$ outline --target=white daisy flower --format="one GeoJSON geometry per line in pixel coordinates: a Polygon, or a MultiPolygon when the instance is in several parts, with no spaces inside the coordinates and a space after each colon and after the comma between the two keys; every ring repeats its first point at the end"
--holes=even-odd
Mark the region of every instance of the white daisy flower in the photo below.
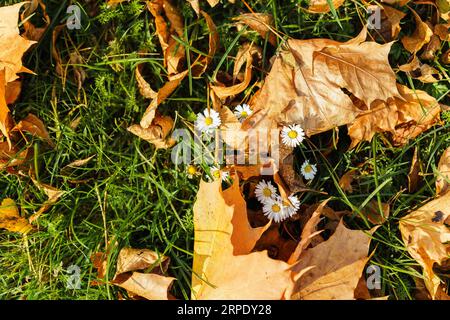
{"type": "Polygon", "coordinates": [[[305,179],[310,180],[314,179],[315,174],[316,176],[317,170],[316,165],[314,164],[310,164],[308,160],[307,160],[302,164],[301,168],[301,172],[305,179]]]}
{"type": "Polygon", "coordinates": [[[288,217],[287,212],[288,211],[284,208],[283,201],[279,198],[275,199],[271,199],[267,201],[264,205],[262,210],[263,210],[264,215],[268,217],[270,219],[272,219],[277,223],[282,221],[288,217]]]}
{"type": "Polygon", "coordinates": [[[298,125],[294,124],[295,125],[285,126],[283,127],[281,132],[281,136],[283,144],[284,144],[291,147],[295,147],[297,146],[304,140],[305,136],[304,130],[298,125]]]}
{"type": "Polygon", "coordinates": [[[268,182],[267,183],[264,179],[257,184],[257,185],[255,189],[255,194],[258,200],[264,205],[267,201],[272,199],[276,197],[276,190],[275,188],[270,181],[268,182]]]}
{"type": "Polygon", "coordinates": [[[210,167],[210,173],[213,179],[215,180],[222,179],[220,180],[225,181],[227,180],[229,176],[229,172],[220,170],[217,166],[212,166],[214,167],[210,167]]]}
{"type": "Polygon", "coordinates": [[[191,179],[195,177],[196,176],[200,175],[200,174],[197,167],[196,166],[191,164],[186,168],[186,172],[189,179],[191,179]]]}
{"type": "Polygon", "coordinates": [[[220,126],[221,122],[220,116],[219,113],[214,110],[210,109],[210,110],[206,109],[202,112],[204,113],[199,113],[197,114],[197,118],[195,122],[195,127],[196,129],[206,133],[211,133],[220,126]]]}
{"type": "Polygon", "coordinates": [[[253,112],[250,107],[249,105],[245,104],[241,105],[239,105],[235,108],[234,113],[240,122],[242,122],[251,115],[253,114],[253,112]]]}
{"type": "Polygon", "coordinates": [[[284,209],[287,217],[291,217],[297,212],[300,207],[300,200],[294,195],[292,195],[288,197],[290,203],[284,203],[284,209]]]}

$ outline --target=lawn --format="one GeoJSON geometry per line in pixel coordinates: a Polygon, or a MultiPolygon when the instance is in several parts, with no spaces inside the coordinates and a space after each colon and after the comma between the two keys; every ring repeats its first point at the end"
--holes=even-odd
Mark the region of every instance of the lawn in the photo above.
{"type": "MultiPolygon", "coordinates": [[[[167,82],[167,73],[153,18],[144,1],[133,0],[109,7],[105,1],[44,0],[50,23],[39,42],[24,54],[23,64],[36,74],[21,74],[22,92],[11,110],[14,119],[22,119],[31,113],[41,118],[55,145],[29,135],[22,137],[21,148],[31,150],[32,154],[27,161],[34,171],[34,179],[63,191],[63,195],[34,222],[35,232],[23,234],[0,230],[0,299],[117,299],[128,296],[125,290],[112,284],[120,249],[126,247],[151,249],[170,258],[169,275],[176,278],[170,293],[178,299],[190,299],[194,241],[193,208],[200,181],[206,174],[189,178],[185,165],[176,165],[171,160],[172,149],[159,149],[128,131],[128,127],[139,122],[149,102],[140,94],[135,72],[138,65],[142,68],[142,74],[155,90],[167,82]],[[53,42],[54,30],[68,19],[67,7],[71,4],[81,8],[81,29],[62,28],[53,42]],[[100,284],[91,256],[99,251],[107,253],[105,277],[100,284]],[[80,272],[80,287],[70,287],[73,267],[80,272]],[[89,159],[80,165],[73,165],[74,161],[89,159]]],[[[302,205],[313,205],[330,198],[328,205],[336,211],[351,210],[345,218],[346,225],[353,229],[368,229],[375,225],[361,218],[361,211],[373,202],[378,212],[385,202],[390,208],[390,214],[373,235],[369,251],[374,252],[367,264],[379,266],[381,271],[381,286],[375,296],[401,300],[418,298],[415,278],[423,278],[419,265],[408,253],[399,230],[399,219],[434,198],[438,162],[445,149],[450,146],[450,112],[442,111],[441,121],[403,145],[393,145],[389,133],[376,133],[370,141],[363,141],[352,148],[346,125],[310,137],[303,148],[295,148],[293,168],[299,173],[304,159],[313,159],[318,169],[317,176],[306,186],[313,191],[302,194],[302,205]],[[408,178],[415,151],[420,162],[420,181],[414,190],[408,190],[408,178]],[[351,169],[358,173],[351,193],[343,189],[339,179],[351,169]]],[[[204,1],[200,1],[202,9],[209,14],[217,28],[220,44],[205,73],[197,77],[190,73],[157,110],[175,120],[174,128],[187,129],[209,102],[209,83],[233,73],[235,57],[244,42],[251,42],[260,46],[262,54],[260,64],[254,67],[252,83],[264,80],[270,70],[271,58],[280,50],[283,37],[298,39],[324,38],[344,42],[357,36],[369,15],[362,0],[346,0],[343,5],[329,13],[311,13],[306,10],[309,2],[301,0],[250,0],[233,3],[223,0],[213,9],[204,1]],[[238,28],[233,18],[251,10],[273,16],[273,27],[278,33],[276,47],[249,28],[238,28]]],[[[424,22],[435,19],[435,7],[411,2],[407,6],[395,7],[407,15],[401,21],[401,30],[389,53],[389,61],[398,83],[424,91],[441,103],[450,105],[448,67],[440,58],[448,48],[448,41],[442,41],[435,58],[426,62],[440,72],[441,80],[427,84],[398,69],[412,56],[397,39],[413,34],[416,24],[411,8],[417,11],[424,22]]],[[[13,198],[27,219],[47,202],[47,197],[26,169],[17,168],[0,171],[0,199],[13,198]]],[[[178,40],[189,51],[207,54],[209,30],[203,17],[199,18],[187,0],[172,0],[184,19],[184,38],[178,40]]],[[[44,26],[44,11],[39,7],[29,20],[37,26],[44,26]]],[[[235,101],[247,101],[258,89],[251,84],[235,101]]],[[[439,274],[449,288],[449,275],[444,270],[439,274]]],[[[1,6],[21,2],[2,0],[1,6]]]]}

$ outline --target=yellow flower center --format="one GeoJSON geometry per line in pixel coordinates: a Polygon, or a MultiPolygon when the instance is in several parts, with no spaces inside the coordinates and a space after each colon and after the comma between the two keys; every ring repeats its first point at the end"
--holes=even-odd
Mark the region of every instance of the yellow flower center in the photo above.
{"type": "Polygon", "coordinates": [[[311,165],[307,164],[309,165],[306,165],[304,169],[305,173],[311,173],[313,171],[311,165]]]}
{"type": "Polygon", "coordinates": [[[217,170],[213,172],[213,176],[216,178],[220,178],[220,172],[221,171],[217,170]]]}
{"type": "Polygon", "coordinates": [[[271,197],[272,195],[272,191],[267,187],[263,189],[263,195],[266,197],[271,197]]]}
{"type": "Polygon", "coordinates": [[[241,117],[244,118],[245,118],[249,115],[248,114],[246,111],[242,111],[241,113],[241,117]]]}
{"type": "Polygon", "coordinates": [[[205,124],[208,126],[213,124],[213,119],[210,117],[206,117],[205,120],[205,124]]]}
{"type": "Polygon", "coordinates": [[[298,134],[295,130],[291,130],[290,132],[289,130],[288,137],[292,139],[293,139],[297,138],[298,134]]]}
{"type": "Polygon", "coordinates": [[[279,213],[281,211],[281,207],[277,204],[273,204],[272,207],[272,211],[275,213],[279,213]]]}
{"type": "Polygon", "coordinates": [[[190,167],[189,165],[187,172],[188,170],[188,174],[192,175],[196,174],[197,170],[196,167],[191,165],[190,167]]]}

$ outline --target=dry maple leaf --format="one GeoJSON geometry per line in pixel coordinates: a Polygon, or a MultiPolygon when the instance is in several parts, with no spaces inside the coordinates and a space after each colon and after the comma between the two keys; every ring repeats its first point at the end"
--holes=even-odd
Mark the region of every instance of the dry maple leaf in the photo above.
{"type": "Polygon", "coordinates": [[[418,14],[413,10],[412,10],[416,23],[416,28],[414,32],[411,36],[406,36],[402,37],[401,41],[405,49],[412,53],[418,52],[424,45],[430,41],[433,32],[427,23],[423,22],[418,14]]]}
{"type": "Polygon", "coordinates": [[[7,198],[2,200],[0,207],[0,229],[6,229],[12,232],[19,232],[23,234],[29,233],[33,228],[26,219],[19,215],[19,211],[16,204],[14,200],[7,198]]]}
{"type": "Polygon", "coordinates": [[[423,268],[423,272],[425,284],[432,298],[435,299],[441,282],[440,278],[436,275],[433,269],[434,264],[440,264],[449,259],[450,228],[444,223],[450,215],[449,207],[450,205],[450,193],[445,194],[415,210],[400,220],[399,225],[403,240],[409,253],[423,268]]]}
{"type": "Polygon", "coordinates": [[[292,267],[293,273],[300,273],[304,270],[314,266],[314,267],[303,273],[296,283],[292,291],[291,299],[353,299],[355,290],[357,286],[365,265],[368,259],[368,254],[372,231],[366,232],[359,230],[351,230],[346,228],[341,219],[341,221],[333,235],[326,241],[314,247],[303,252],[299,258],[297,263],[292,267]]]}
{"type": "Polygon", "coordinates": [[[356,118],[354,122],[348,126],[348,132],[352,140],[351,149],[362,141],[370,141],[376,132],[390,132],[392,135],[392,139],[395,145],[403,145],[438,122],[441,108],[438,102],[432,97],[425,92],[420,90],[412,90],[405,86],[397,84],[397,87],[403,99],[398,98],[390,99],[388,102],[376,101],[371,105],[371,108],[356,118]]]}
{"type": "MultiPolygon", "coordinates": [[[[197,199],[194,205],[194,220],[195,234],[192,285],[192,299],[281,299],[286,289],[292,281],[290,276],[289,265],[284,262],[270,259],[266,251],[260,252],[255,252],[237,256],[233,254],[234,249],[231,238],[239,239],[247,235],[240,234],[241,230],[231,223],[239,208],[232,203],[225,201],[225,199],[232,199],[237,190],[235,189],[221,191],[220,181],[209,183],[201,181],[197,199]]],[[[245,225],[242,230],[246,231],[245,225]]]]}
{"type": "Polygon", "coordinates": [[[17,73],[26,71],[29,72],[22,64],[22,55],[36,42],[30,41],[20,36],[18,27],[19,13],[20,9],[26,2],[22,2],[17,4],[0,8],[0,46],[3,48],[0,51],[0,70],[5,69],[5,79],[6,83],[13,81],[18,78],[17,73]]]}
{"type": "Polygon", "coordinates": [[[344,43],[326,39],[294,40],[288,40],[289,50],[282,51],[276,59],[260,93],[253,103],[254,115],[244,123],[245,127],[254,127],[265,126],[272,120],[281,123],[296,123],[306,130],[308,135],[319,133],[341,125],[351,123],[361,111],[355,106],[350,98],[342,89],[345,88],[364,101],[370,103],[376,99],[386,99],[399,95],[395,85],[395,75],[389,65],[388,56],[391,43],[382,45],[372,42],[364,42],[366,35],[365,28],[356,38],[344,43]]]}
{"type": "Polygon", "coordinates": [[[450,148],[447,148],[443,153],[439,161],[437,169],[437,173],[438,175],[436,181],[436,194],[438,195],[442,195],[446,193],[447,193],[449,187],[450,175],[450,148]]]}

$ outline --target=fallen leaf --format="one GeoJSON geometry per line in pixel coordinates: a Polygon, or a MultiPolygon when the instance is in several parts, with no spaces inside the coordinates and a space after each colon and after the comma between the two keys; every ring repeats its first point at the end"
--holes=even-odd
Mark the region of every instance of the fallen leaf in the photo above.
{"type": "Polygon", "coordinates": [[[348,126],[348,133],[352,140],[351,147],[352,148],[362,141],[370,141],[376,132],[390,132],[392,135],[392,139],[395,145],[402,145],[428,129],[437,122],[439,121],[440,107],[439,103],[425,92],[420,90],[412,90],[402,85],[397,85],[399,91],[403,99],[398,98],[390,99],[388,102],[376,101],[372,104],[370,109],[358,116],[354,122],[348,126]]]}
{"type": "Polygon", "coordinates": [[[32,215],[29,219],[29,222],[32,223],[34,222],[53,205],[58,201],[60,197],[64,195],[65,192],[50,185],[42,183],[38,181],[34,178],[33,173],[30,173],[30,176],[33,182],[39,190],[43,191],[46,195],[48,199],[46,200],[39,210],[32,215]]]}
{"type": "Polygon", "coordinates": [[[298,273],[311,266],[315,266],[300,277],[297,281],[292,291],[293,292],[292,299],[353,299],[355,290],[357,286],[365,265],[368,259],[368,251],[371,238],[370,234],[374,231],[367,232],[347,229],[341,221],[333,235],[326,241],[314,247],[303,252],[298,261],[292,268],[293,272],[298,273]]]}
{"type": "Polygon", "coordinates": [[[440,40],[447,41],[448,41],[449,36],[450,32],[449,33],[450,24],[436,24],[434,27],[434,34],[438,36],[440,40]]]}
{"type": "Polygon", "coordinates": [[[236,95],[240,93],[246,89],[250,83],[252,76],[252,64],[253,60],[252,55],[248,52],[246,60],[245,74],[244,79],[241,83],[228,87],[216,85],[211,85],[211,88],[219,99],[223,100],[228,97],[236,95]]]}
{"type": "Polygon", "coordinates": [[[357,37],[347,42],[342,43],[326,39],[294,40],[288,40],[289,50],[282,51],[275,60],[271,70],[265,81],[260,93],[251,106],[255,113],[244,123],[245,128],[251,127],[256,128],[267,125],[271,120],[280,123],[295,123],[299,125],[305,130],[307,135],[317,134],[338,126],[351,123],[362,110],[358,109],[347,94],[341,88],[347,89],[364,100],[370,102],[377,99],[384,99],[400,95],[395,87],[395,75],[389,65],[388,56],[391,43],[382,45],[371,42],[364,42],[367,30],[363,30],[357,37]],[[359,79],[355,82],[355,73],[359,79]]]}
{"type": "Polygon", "coordinates": [[[209,15],[205,12],[201,10],[201,13],[205,19],[209,32],[209,46],[208,55],[203,57],[199,56],[197,60],[193,63],[191,71],[194,77],[200,77],[206,70],[208,66],[211,62],[219,46],[219,35],[216,27],[213,21],[209,15]]]}
{"type": "Polygon", "coordinates": [[[440,264],[446,261],[449,257],[448,253],[450,249],[448,242],[450,242],[450,229],[443,223],[450,215],[449,207],[450,205],[450,192],[445,194],[429,202],[418,209],[413,211],[406,216],[400,219],[399,225],[403,241],[410,255],[420,264],[423,269],[423,274],[426,287],[433,299],[435,299],[441,282],[440,278],[434,273],[433,268],[434,264],[440,264]]]}
{"type": "Polygon", "coordinates": [[[117,264],[117,271],[112,283],[127,290],[130,295],[136,295],[151,300],[167,300],[171,298],[169,291],[175,278],[165,276],[159,273],[166,273],[169,262],[168,258],[160,255],[151,250],[145,249],[122,248],[119,254],[117,264]]]}
{"type": "Polygon", "coordinates": [[[157,108],[159,104],[160,104],[174,92],[181,82],[186,76],[188,74],[188,70],[184,71],[171,78],[171,80],[165,83],[159,90],[157,94],[153,99],[150,104],[147,108],[140,122],[141,127],[145,129],[149,128],[153,121],[155,117],[157,108]]]}
{"type": "Polygon", "coordinates": [[[390,212],[390,205],[387,203],[381,203],[381,210],[377,200],[372,199],[361,211],[362,215],[364,215],[367,219],[369,221],[374,224],[383,224],[389,216],[390,212]]]}
{"type": "Polygon", "coordinates": [[[302,230],[301,239],[299,243],[294,251],[290,257],[288,261],[289,264],[295,264],[299,259],[301,255],[311,242],[312,238],[322,231],[317,231],[317,226],[321,219],[322,213],[329,200],[326,200],[321,203],[314,211],[302,230]]]}
{"type": "Polygon", "coordinates": [[[314,13],[327,13],[331,11],[330,4],[329,5],[330,1],[333,5],[334,9],[336,9],[340,7],[345,1],[346,0],[311,0],[307,9],[307,11],[314,13]]]}
{"type": "Polygon", "coordinates": [[[439,161],[437,169],[436,188],[436,195],[443,195],[447,192],[449,188],[450,174],[450,148],[447,148],[443,153],[439,161]]]}
{"type": "Polygon", "coordinates": [[[153,124],[147,128],[143,128],[141,125],[137,124],[130,126],[127,130],[139,137],[151,143],[158,149],[162,148],[164,149],[172,147],[176,141],[171,138],[166,138],[169,134],[173,127],[173,121],[171,117],[167,116],[161,116],[157,115],[153,120],[153,124]]]}
{"type": "Polygon", "coordinates": [[[166,272],[170,261],[168,257],[162,256],[156,252],[148,249],[122,248],[119,253],[117,260],[117,266],[116,273],[120,274],[132,271],[140,270],[144,270],[149,268],[153,268],[157,266],[161,266],[162,271],[166,272]]]}
{"type": "Polygon", "coordinates": [[[273,18],[271,15],[263,13],[247,13],[239,15],[238,17],[233,18],[238,24],[242,24],[247,26],[251,29],[259,33],[262,38],[265,39],[267,38],[268,42],[274,46],[278,45],[277,44],[277,40],[276,36],[273,32],[274,29],[273,24],[273,18]]]}
{"type": "Polygon", "coordinates": [[[439,72],[439,71],[432,67],[427,64],[422,64],[418,58],[414,55],[409,63],[399,66],[399,70],[406,72],[410,76],[415,79],[417,79],[425,83],[432,83],[437,82],[442,79],[442,77],[439,72]]]}
{"type": "Polygon", "coordinates": [[[401,41],[405,49],[412,53],[418,52],[424,45],[430,41],[433,32],[427,23],[423,22],[420,17],[415,11],[411,9],[415,19],[416,23],[416,28],[414,32],[411,36],[406,36],[402,37],[401,41]]]}
{"type": "Polygon", "coordinates": [[[6,91],[5,70],[0,70],[0,131],[3,135],[8,141],[9,146],[11,147],[10,136],[9,138],[9,133],[12,127],[12,121],[9,109],[6,102],[6,91]]]}
{"type": "Polygon", "coordinates": [[[357,170],[355,169],[354,169],[347,171],[339,180],[339,185],[342,189],[344,191],[350,193],[354,192],[353,191],[352,183],[354,179],[357,174],[357,170]]]}
{"type": "Polygon", "coordinates": [[[233,245],[231,241],[232,235],[235,231],[232,224],[232,220],[235,213],[235,206],[226,203],[220,189],[220,181],[209,183],[202,181],[197,196],[197,200],[194,205],[194,225],[195,229],[194,252],[192,283],[192,299],[281,299],[286,289],[291,282],[289,267],[285,262],[270,259],[265,252],[256,252],[237,256],[233,255],[233,245]]]}
{"type": "Polygon", "coordinates": [[[420,55],[421,59],[428,60],[432,60],[436,57],[436,52],[440,50],[441,48],[441,41],[440,41],[438,36],[434,34],[431,38],[429,43],[427,44],[423,50],[422,54],[420,55]]]}
{"type": "Polygon", "coordinates": [[[22,132],[26,132],[47,142],[51,146],[55,146],[43,122],[35,115],[30,113],[16,125],[14,127],[11,132],[17,131],[22,132]]]}
{"type": "MultiPolygon", "coordinates": [[[[378,31],[383,37],[385,41],[391,41],[397,39],[399,33],[401,29],[400,24],[401,20],[406,16],[406,14],[396,9],[385,4],[381,4],[381,30],[378,31]]],[[[374,9],[372,10],[377,10],[378,6],[370,6],[368,7],[374,9]]]]}
{"type": "Polygon", "coordinates": [[[411,193],[416,191],[419,185],[419,183],[421,179],[420,173],[421,169],[421,162],[418,156],[418,149],[419,148],[415,147],[413,156],[410,169],[408,175],[408,191],[411,193]]]}
{"type": "Polygon", "coordinates": [[[27,2],[22,2],[14,5],[0,7],[0,30],[2,30],[0,37],[0,42],[2,49],[0,52],[0,70],[5,69],[5,82],[7,83],[15,80],[18,78],[17,73],[27,70],[22,66],[22,58],[24,54],[35,42],[26,39],[20,36],[18,25],[19,15],[20,8],[27,2]]]}
{"type": "Polygon", "coordinates": [[[51,22],[50,18],[46,11],[46,6],[42,0],[32,0],[30,4],[22,14],[20,19],[25,22],[23,22],[23,27],[25,31],[22,36],[29,40],[35,41],[39,41],[42,37],[46,31],[51,22]],[[32,24],[28,18],[32,13],[34,13],[38,6],[41,8],[43,15],[43,19],[45,22],[45,27],[36,27],[32,24]]]}
{"type": "Polygon", "coordinates": [[[6,84],[5,95],[5,100],[7,105],[12,104],[17,100],[21,92],[21,81],[17,80],[16,80],[6,84]]]}
{"type": "Polygon", "coordinates": [[[19,211],[16,204],[14,200],[7,198],[2,200],[0,207],[0,229],[5,229],[11,232],[19,232],[25,234],[29,233],[33,228],[26,219],[19,215],[19,211]]]}

